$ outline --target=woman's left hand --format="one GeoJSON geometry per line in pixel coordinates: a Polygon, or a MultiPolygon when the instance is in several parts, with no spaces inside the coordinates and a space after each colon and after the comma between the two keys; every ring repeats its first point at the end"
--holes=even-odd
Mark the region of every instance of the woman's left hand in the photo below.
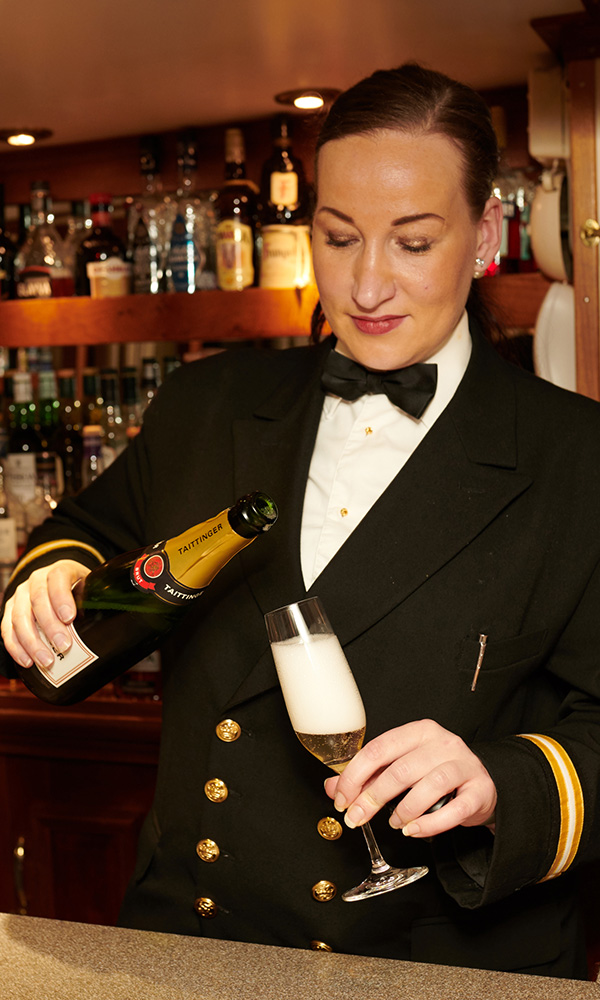
{"type": "Polygon", "coordinates": [[[369,820],[386,804],[406,792],[390,817],[390,825],[408,836],[431,837],[460,825],[467,826],[486,825],[493,829],[497,795],[495,786],[488,772],[479,759],[460,738],[430,719],[406,724],[384,733],[367,743],[352,760],[340,776],[327,779],[324,786],[340,812],[346,810],[345,823],[352,828],[369,820]],[[456,796],[446,804],[429,815],[426,811],[444,796],[454,791],[456,796]]]}

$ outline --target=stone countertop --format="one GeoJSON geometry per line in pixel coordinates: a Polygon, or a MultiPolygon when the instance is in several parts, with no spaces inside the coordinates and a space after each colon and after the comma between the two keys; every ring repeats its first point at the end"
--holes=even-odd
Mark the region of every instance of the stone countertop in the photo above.
{"type": "Polygon", "coordinates": [[[590,983],[464,969],[181,936],[0,914],[0,997],[4,1000],[195,1000],[349,1000],[367,997],[371,1000],[479,1000],[580,1000],[600,996],[600,986],[590,983]]]}

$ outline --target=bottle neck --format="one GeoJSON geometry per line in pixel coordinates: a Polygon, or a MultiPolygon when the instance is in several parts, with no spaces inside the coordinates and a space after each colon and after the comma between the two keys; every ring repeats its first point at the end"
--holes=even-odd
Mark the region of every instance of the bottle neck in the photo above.
{"type": "Polygon", "coordinates": [[[244,538],[231,527],[228,516],[229,511],[225,510],[210,520],[200,523],[166,542],[164,548],[169,560],[171,574],[182,585],[193,590],[200,590],[207,586],[228,561],[251,542],[254,538],[244,538]]]}

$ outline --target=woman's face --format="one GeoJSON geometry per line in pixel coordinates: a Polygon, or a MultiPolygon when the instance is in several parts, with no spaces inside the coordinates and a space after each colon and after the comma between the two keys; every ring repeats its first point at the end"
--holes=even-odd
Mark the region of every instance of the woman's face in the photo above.
{"type": "Polygon", "coordinates": [[[462,157],[456,145],[440,134],[413,134],[391,129],[329,141],[320,149],[318,167],[318,197],[313,226],[314,269],[324,313],[338,340],[338,350],[372,369],[389,370],[427,359],[446,342],[461,317],[479,256],[489,265],[500,244],[502,213],[500,201],[491,197],[480,220],[474,220],[462,187],[462,157]]]}

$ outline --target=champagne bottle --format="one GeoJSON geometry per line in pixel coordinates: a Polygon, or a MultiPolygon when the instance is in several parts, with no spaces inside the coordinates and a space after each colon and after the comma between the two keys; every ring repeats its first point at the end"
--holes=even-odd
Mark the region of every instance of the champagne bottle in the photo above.
{"type": "Polygon", "coordinates": [[[54,664],[48,669],[15,666],[26,686],[42,700],[65,705],[81,701],[156,649],[169,632],[183,617],[196,599],[233,556],[252,542],[256,536],[268,530],[277,519],[277,507],[267,494],[256,492],[239,499],[232,507],[172,538],[116,557],[98,567],[73,587],[78,614],[70,628],[73,646],[64,654],[58,653],[40,631],[40,636],[55,656],[54,664]]]}

